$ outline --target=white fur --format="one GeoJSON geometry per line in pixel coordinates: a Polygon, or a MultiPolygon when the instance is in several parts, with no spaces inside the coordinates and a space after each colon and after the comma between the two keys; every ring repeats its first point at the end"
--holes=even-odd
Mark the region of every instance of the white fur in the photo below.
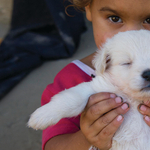
{"type": "Polygon", "coordinates": [[[97,76],[90,82],[82,83],[78,85],[67,90],[61,92],[53,97],[51,101],[47,104],[39,108],[32,114],[27,126],[37,129],[44,129],[51,125],[56,124],[59,120],[63,118],[76,116],[81,113],[84,109],[87,103],[89,96],[95,93],[102,92],[109,92],[114,93],[122,98],[130,104],[130,109],[124,116],[124,120],[122,124],[114,136],[111,150],[150,150],[150,127],[144,122],[143,117],[138,111],[137,107],[141,102],[145,100],[149,100],[150,94],[150,88],[146,88],[150,83],[149,81],[145,81],[142,77],[142,73],[150,68],[150,31],[142,30],[138,31],[133,31],[121,32],[116,35],[107,41],[100,50],[98,50],[93,63],[95,67],[97,76]]]}

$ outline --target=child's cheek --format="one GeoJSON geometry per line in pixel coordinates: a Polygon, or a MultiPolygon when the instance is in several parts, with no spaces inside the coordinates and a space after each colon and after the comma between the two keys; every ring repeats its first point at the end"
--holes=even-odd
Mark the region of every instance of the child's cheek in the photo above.
{"type": "Polygon", "coordinates": [[[109,33],[101,34],[96,33],[95,36],[95,41],[98,48],[103,45],[106,41],[107,39],[112,37],[109,33]]]}

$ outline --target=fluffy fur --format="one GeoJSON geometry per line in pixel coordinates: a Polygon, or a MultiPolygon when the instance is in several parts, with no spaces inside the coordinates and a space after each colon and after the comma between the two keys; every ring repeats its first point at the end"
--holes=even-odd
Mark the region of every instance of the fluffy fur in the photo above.
{"type": "Polygon", "coordinates": [[[61,92],[53,97],[51,101],[47,104],[39,108],[32,114],[27,126],[37,129],[44,129],[51,125],[56,124],[61,118],[72,117],[76,116],[81,113],[84,109],[87,103],[89,96],[95,93],[102,92],[109,92],[114,93],[130,104],[130,109],[124,116],[124,120],[122,124],[118,130],[113,138],[113,142],[111,150],[150,150],[150,127],[144,122],[143,117],[138,111],[137,107],[141,102],[145,100],[149,100],[150,96],[150,35],[150,31],[141,30],[139,31],[133,31],[121,32],[116,35],[107,41],[100,50],[98,50],[94,60],[93,61],[96,71],[96,77],[90,82],[82,83],[78,85],[67,90],[61,92]]]}

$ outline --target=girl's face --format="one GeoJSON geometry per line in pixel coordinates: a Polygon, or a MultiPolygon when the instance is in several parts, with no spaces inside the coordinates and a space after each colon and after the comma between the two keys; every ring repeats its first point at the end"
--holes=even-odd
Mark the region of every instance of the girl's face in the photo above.
{"type": "Polygon", "coordinates": [[[106,39],[111,37],[117,33],[121,31],[134,30],[138,30],[143,29],[150,30],[150,0],[93,0],[91,4],[85,8],[86,10],[86,15],[88,20],[92,22],[95,41],[98,48],[106,41],[106,39]]]}

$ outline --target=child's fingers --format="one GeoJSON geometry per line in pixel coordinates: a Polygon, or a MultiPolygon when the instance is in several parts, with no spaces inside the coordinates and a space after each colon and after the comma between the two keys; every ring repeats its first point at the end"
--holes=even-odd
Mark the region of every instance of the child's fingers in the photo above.
{"type": "Polygon", "coordinates": [[[140,104],[138,107],[139,112],[143,115],[144,115],[144,119],[146,123],[150,126],[150,107],[146,106],[148,105],[140,104]]]}
{"type": "Polygon", "coordinates": [[[103,147],[107,148],[105,147],[111,148],[112,140],[113,137],[115,133],[122,123],[124,119],[122,115],[118,115],[115,119],[98,134],[96,138],[97,138],[98,142],[100,145],[97,146],[101,149],[103,149],[103,147]],[[100,141],[102,142],[99,142],[100,141]]]}
{"type": "Polygon", "coordinates": [[[150,107],[150,100],[146,100],[148,101],[144,101],[144,104],[149,107],[150,107]]]}
{"type": "Polygon", "coordinates": [[[92,132],[91,136],[93,136],[93,137],[101,132],[101,130],[102,130],[111,123],[115,118],[121,114],[125,114],[129,109],[129,105],[126,103],[123,104],[119,107],[107,113],[101,117],[96,120],[90,127],[89,130],[91,130],[91,134],[92,132]]]}
{"type": "Polygon", "coordinates": [[[87,109],[96,103],[97,103],[104,100],[111,98],[115,98],[117,96],[114,94],[109,93],[105,92],[100,93],[94,94],[90,96],[86,107],[85,109],[87,109]]]}
{"type": "Polygon", "coordinates": [[[139,110],[141,114],[150,116],[150,107],[146,106],[147,105],[140,104],[138,108],[138,110],[139,110]]]}
{"type": "Polygon", "coordinates": [[[104,100],[94,104],[86,110],[85,109],[85,113],[84,115],[85,119],[89,122],[89,126],[90,125],[96,120],[103,115],[113,109],[119,106],[123,103],[122,99],[119,97],[115,97],[117,98],[104,100]]]}
{"type": "Polygon", "coordinates": [[[144,118],[145,121],[150,128],[150,116],[145,115],[144,118]]]}
{"type": "Polygon", "coordinates": [[[94,136],[93,137],[87,136],[88,141],[92,144],[100,149],[109,149],[111,148],[112,138],[119,127],[123,121],[123,117],[120,115],[117,116],[117,117],[113,119],[111,123],[110,123],[104,128],[94,136]]]}

